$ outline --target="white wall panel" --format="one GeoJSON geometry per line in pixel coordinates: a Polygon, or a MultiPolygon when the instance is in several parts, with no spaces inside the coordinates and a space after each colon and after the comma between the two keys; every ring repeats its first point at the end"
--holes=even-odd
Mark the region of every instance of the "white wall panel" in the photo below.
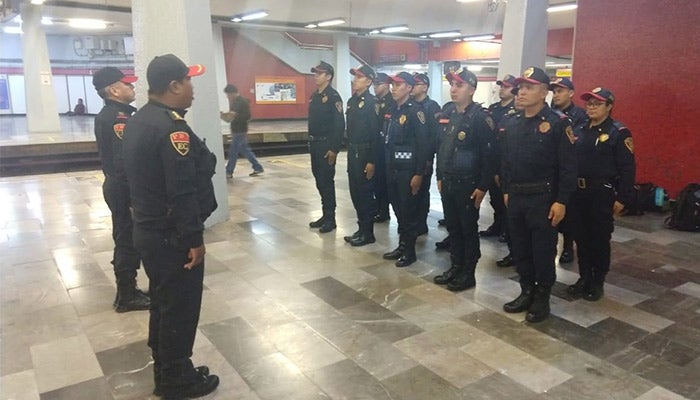
{"type": "Polygon", "coordinates": [[[10,96],[12,108],[14,114],[26,114],[26,100],[25,96],[24,75],[9,75],[8,77],[10,96]]]}
{"type": "Polygon", "coordinates": [[[86,99],[86,93],[84,85],[84,81],[82,76],[67,76],[68,90],[69,100],[71,112],[77,103],[78,98],[86,99]]]}
{"type": "Polygon", "coordinates": [[[92,83],[92,76],[84,76],[84,84],[86,96],[84,99],[86,103],[86,113],[92,114],[96,114],[100,111],[104,104],[103,100],[97,93],[92,83]]]}
{"type": "Polygon", "coordinates": [[[66,76],[64,75],[54,75],[52,83],[55,94],[56,95],[57,109],[60,115],[61,114],[71,110],[69,103],[66,76]]]}

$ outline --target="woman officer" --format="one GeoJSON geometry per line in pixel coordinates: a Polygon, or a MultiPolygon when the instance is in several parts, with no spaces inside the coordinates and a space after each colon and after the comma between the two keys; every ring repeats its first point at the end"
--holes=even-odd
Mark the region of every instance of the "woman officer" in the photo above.
{"type": "Polygon", "coordinates": [[[610,242],[613,229],[614,215],[619,215],[626,205],[630,204],[635,177],[635,163],[631,133],[625,126],[611,117],[614,101],[613,92],[603,88],[597,88],[580,96],[585,102],[585,108],[588,119],[574,128],[579,174],[577,181],[577,189],[571,197],[569,210],[571,214],[577,248],[580,278],[574,285],[569,286],[568,293],[576,298],[582,297],[589,301],[598,301],[603,295],[603,285],[610,266],[610,242]]]}

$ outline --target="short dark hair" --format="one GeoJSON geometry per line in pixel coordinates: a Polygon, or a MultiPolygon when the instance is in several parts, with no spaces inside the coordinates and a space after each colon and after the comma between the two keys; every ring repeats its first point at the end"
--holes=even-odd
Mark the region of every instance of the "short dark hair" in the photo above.
{"type": "Polygon", "coordinates": [[[235,85],[231,84],[227,84],[223,91],[226,93],[237,93],[239,92],[237,87],[235,85]]]}

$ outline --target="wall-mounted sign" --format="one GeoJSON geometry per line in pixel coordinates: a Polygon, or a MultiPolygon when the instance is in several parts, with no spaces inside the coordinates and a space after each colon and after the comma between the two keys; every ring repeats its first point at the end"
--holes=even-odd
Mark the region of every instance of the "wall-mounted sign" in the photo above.
{"type": "Polygon", "coordinates": [[[297,83],[297,79],[293,77],[262,77],[255,76],[255,99],[257,104],[294,104],[298,103],[298,92],[299,88],[297,83]]]}
{"type": "Polygon", "coordinates": [[[556,72],[556,77],[565,77],[570,78],[572,75],[572,69],[568,68],[564,68],[566,69],[557,69],[556,72]]]}

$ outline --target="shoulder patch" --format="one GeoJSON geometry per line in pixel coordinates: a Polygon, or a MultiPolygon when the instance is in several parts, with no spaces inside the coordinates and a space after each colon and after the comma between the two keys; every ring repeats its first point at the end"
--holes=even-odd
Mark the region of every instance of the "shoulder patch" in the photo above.
{"type": "Polygon", "coordinates": [[[573,129],[570,125],[565,128],[565,132],[571,144],[574,144],[576,142],[577,138],[574,134],[573,129]]]}
{"type": "Polygon", "coordinates": [[[121,122],[113,124],[113,129],[114,133],[120,140],[124,138],[123,137],[124,129],[126,124],[121,122]]]}
{"type": "Polygon", "coordinates": [[[176,121],[184,120],[184,118],[176,111],[172,110],[169,113],[170,118],[176,121]]]}
{"type": "Polygon", "coordinates": [[[338,101],[335,104],[336,108],[339,113],[342,113],[343,111],[343,107],[342,102],[338,101]]]}
{"type": "Polygon", "coordinates": [[[487,124],[491,130],[495,130],[495,123],[491,116],[487,115],[486,114],[485,120],[487,124]]]}
{"type": "Polygon", "coordinates": [[[178,131],[170,134],[170,139],[171,143],[176,151],[182,156],[186,156],[189,152],[190,146],[190,138],[188,133],[183,131],[178,131]]]}
{"type": "Polygon", "coordinates": [[[627,137],[624,141],[624,143],[627,148],[630,152],[630,153],[634,154],[633,147],[633,141],[632,137],[627,137]]]}
{"type": "Polygon", "coordinates": [[[118,112],[116,116],[117,119],[128,119],[129,117],[126,113],[122,112],[118,112]]]}
{"type": "Polygon", "coordinates": [[[425,115],[423,111],[418,111],[416,114],[421,124],[425,124],[426,123],[426,119],[425,115]]]}

